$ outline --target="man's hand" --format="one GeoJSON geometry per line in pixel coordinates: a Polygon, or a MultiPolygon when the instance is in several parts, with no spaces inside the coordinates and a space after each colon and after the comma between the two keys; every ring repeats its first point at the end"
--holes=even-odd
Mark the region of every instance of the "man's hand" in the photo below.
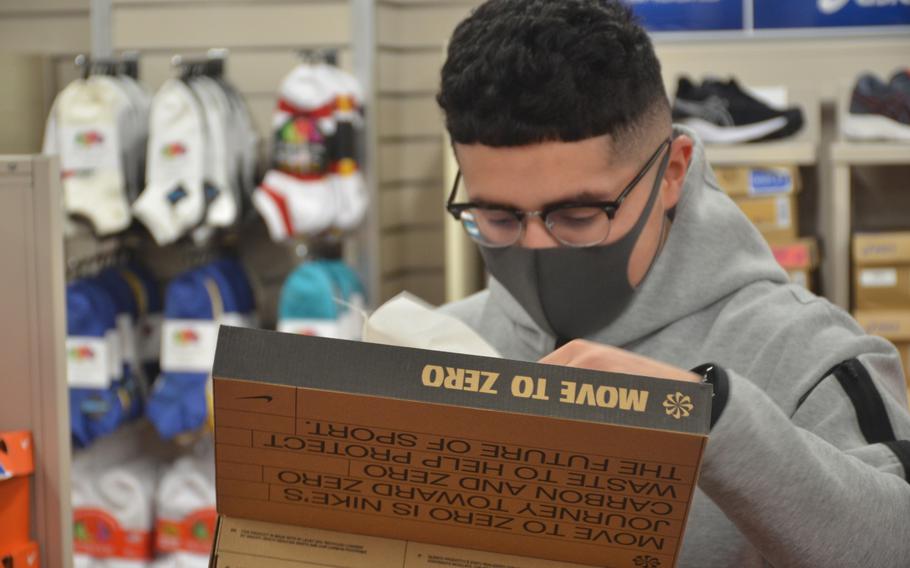
{"type": "Polygon", "coordinates": [[[599,344],[585,340],[573,340],[540,360],[540,363],[602,371],[654,377],[658,378],[696,382],[701,382],[702,378],[698,375],[618,348],[599,344]]]}

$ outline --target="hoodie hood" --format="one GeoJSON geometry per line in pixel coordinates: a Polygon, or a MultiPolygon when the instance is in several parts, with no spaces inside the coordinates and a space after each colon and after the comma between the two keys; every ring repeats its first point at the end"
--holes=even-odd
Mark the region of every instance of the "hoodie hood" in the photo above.
{"type": "MultiPolygon", "coordinates": [[[[695,143],[691,160],[680,200],[675,210],[674,221],[665,243],[627,308],[611,324],[586,338],[607,345],[625,346],[644,338],[679,320],[704,310],[750,284],[760,281],[787,282],[787,275],[777,263],[761,235],[730,198],[720,190],[715,176],[707,161],[703,144],[691,130],[678,126],[675,133],[689,136],[695,143]]],[[[551,349],[557,339],[538,326],[530,316],[500,283],[491,278],[489,285],[491,303],[519,328],[519,336],[537,349],[551,349]]]]}

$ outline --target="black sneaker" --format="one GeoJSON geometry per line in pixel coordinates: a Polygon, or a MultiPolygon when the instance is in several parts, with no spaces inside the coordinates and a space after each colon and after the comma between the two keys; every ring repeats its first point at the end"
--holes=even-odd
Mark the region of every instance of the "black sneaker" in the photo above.
{"type": "Polygon", "coordinates": [[[801,130],[804,120],[800,108],[777,110],[749,95],[732,79],[728,81],[707,80],[699,87],[683,76],[678,83],[677,92],[673,107],[673,120],[693,129],[705,143],[729,144],[773,140],[790,136],[801,130]]]}
{"type": "Polygon", "coordinates": [[[910,142],[910,77],[904,72],[895,75],[890,84],[886,84],[873,75],[869,74],[862,75],[855,84],[843,130],[846,137],[853,140],[889,140],[910,142]]]}

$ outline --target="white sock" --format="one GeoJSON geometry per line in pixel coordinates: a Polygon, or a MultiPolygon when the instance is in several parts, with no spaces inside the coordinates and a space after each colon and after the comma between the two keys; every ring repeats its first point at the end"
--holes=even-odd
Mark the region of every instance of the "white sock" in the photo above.
{"type": "Polygon", "coordinates": [[[203,119],[202,112],[191,91],[182,81],[173,79],[166,82],[154,97],[151,114],[146,179],[146,188],[133,206],[133,213],[149,230],[159,245],[171,244],[201,222],[205,213],[205,202],[203,190],[204,158],[203,119]]]}
{"type": "Polygon", "coordinates": [[[237,218],[238,212],[237,192],[232,184],[228,137],[228,117],[229,110],[226,99],[212,79],[200,76],[191,83],[193,91],[199,98],[204,110],[206,127],[205,152],[206,162],[205,166],[206,198],[208,205],[206,216],[206,225],[213,227],[227,227],[233,225],[237,218]]]}
{"type": "MultiPolygon", "coordinates": [[[[157,475],[157,463],[166,448],[158,443],[148,429],[139,424],[131,424],[98,441],[89,448],[74,453],[71,471],[72,488],[71,499],[73,509],[78,515],[80,510],[88,509],[101,510],[115,518],[122,529],[147,532],[152,529],[152,495],[157,475]]],[[[101,568],[111,566],[146,566],[145,562],[138,564],[120,564],[111,559],[94,559],[83,553],[77,553],[78,566],[86,568],[101,568]]]]}
{"type": "Polygon", "coordinates": [[[335,204],[330,185],[326,179],[305,180],[297,178],[277,170],[270,170],[266,175],[261,185],[253,194],[253,203],[266,222],[273,240],[280,241],[294,235],[312,235],[317,234],[329,228],[334,218],[335,204]]]}
{"type": "Polygon", "coordinates": [[[110,77],[95,76],[83,81],[74,82],[74,87],[63,92],[57,102],[58,147],[63,175],[64,203],[68,214],[84,217],[90,222],[98,235],[110,235],[126,229],[131,222],[121,152],[121,136],[118,125],[118,116],[129,100],[110,77]]]}

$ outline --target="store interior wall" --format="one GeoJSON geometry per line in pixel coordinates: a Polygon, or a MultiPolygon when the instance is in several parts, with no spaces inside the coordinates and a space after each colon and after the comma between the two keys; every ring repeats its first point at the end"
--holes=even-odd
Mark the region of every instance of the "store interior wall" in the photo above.
{"type": "Polygon", "coordinates": [[[381,266],[383,281],[381,296],[388,297],[402,289],[407,289],[433,303],[442,303],[445,298],[445,246],[443,232],[443,158],[445,149],[443,120],[435,100],[444,53],[444,44],[454,28],[479,2],[447,1],[427,2],[378,0],[377,20],[379,182],[381,233],[381,266]]]}
{"type": "MultiPolygon", "coordinates": [[[[445,300],[445,251],[442,201],[446,192],[443,163],[446,151],[443,120],[434,99],[446,40],[455,26],[479,1],[449,0],[376,0],[376,93],[378,194],[381,285],[376,298],[379,302],[406,288],[434,304],[445,300]]],[[[153,90],[172,74],[171,59],[175,54],[199,54],[212,46],[231,49],[227,72],[247,99],[263,139],[268,140],[270,117],[280,79],[296,62],[299,48],[332,47],[339,49],[341,67],[352,68],[352,4],[346,0],[291,2],[284,0],[208,0],[199,3],[176,0],[113,0],[111,37],[114,51],[137,50],[142,54],[142,81],[153,90]]],[[[833,104],[847,95],[854,79],[863,70],[885,75],[906,64],[910,38],[892,34],[880,37],[743,39],[682,41],[656,40],[670,96],[681,72],[696,77],[734,75],[747,85],[784,85],[799,97],[819,97],[828,107],[822,132],[835,132],[833,104]]],[[[0,111],[24,124],[42,122],[54,94],[76,75],[72,57],[90,48],[89,0],[6,0],[0,4],[0,64],[9,75],[22,77],[32,90],[0,98],[0,111]],[[25,73],[21,57],[14,64],[11,53],[34,53],[43,58],[41,77],[25,73]],[[44,90],[39,103],[33,90],[44,90]]],[[[20,151],[36,151],[41,130],[20,125],[18,132],[32,132],[31,137],[14,134],[16,128],[7,128],[0,141],[14,139],[20,151]]]]}
{"type": "Polygon", "coordinates": [[[88,51],[91,39],[89,7],[89,0],[1,0],[0,5],[0,109],[0,124],[5,125],[0,131],[0,154],[33,153],[41,149],[42,125],[56,92],[78,75],[72,63],[75,55],[88,51]]]}
{"type": "Polygon", "coordinates": [[[348,0],[323,0],[319,2],[290,2],[279,0],[214,0],[203,2],[185,2],[181,0],[112,0],[112,44],[115,52],[138,51],[141,55],[141,82],[154,92],[165,80],[175,74],[171,62],[174,55],[199,56],[212,47],[228,48],[227,74],[247,101],[261,137],[266,142],[271,136],[270,125],[278,88],[284,75],[299,62],[299,50],[310,48],[333,48],[339,50],[339,65],[350,71],[351,61],[351,9],[348,0]]]}

